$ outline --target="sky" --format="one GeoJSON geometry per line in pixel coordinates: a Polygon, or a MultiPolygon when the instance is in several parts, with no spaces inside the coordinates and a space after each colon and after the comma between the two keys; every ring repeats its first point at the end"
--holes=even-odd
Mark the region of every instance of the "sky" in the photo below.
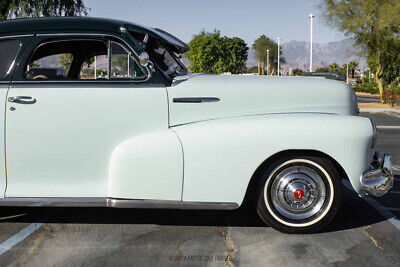
{"type": "Polygon", "coordinates": [[[85,5],[91,9],[88,16],[111,18],[125,20],[147,26],[160,28],[176,36],[185,42],[189,42],[194,34],[198,33],[203,29],[210,31],[217,29],[225,36],[242,38],[249,46],[262,34],[274,39],[281,38],[283,43],[293,40],[304,41],[310,41],[310,24],[309,13],[315,14],[314,25],[314,42],[323,43],[342,40],[344,36],[340,33],[336,32],[325,24],[318,6],[321,0],[189,0],[84,0],[85,5]]]}

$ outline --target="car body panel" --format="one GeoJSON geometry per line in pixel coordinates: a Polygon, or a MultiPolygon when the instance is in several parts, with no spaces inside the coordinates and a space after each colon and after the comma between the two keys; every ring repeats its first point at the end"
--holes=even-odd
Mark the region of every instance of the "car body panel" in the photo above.
{"type": "Polygon", "coordinates": [[[108,196],[113,198],[138,199],[156,199],[180,201],[182,196],[183,164],[183,155],[181,143],[175,133],[169,129],[165,129],[134,137],[120,144],[113,152],[110,160],[109,173],[109,191],[108,196]]]}
{"type": "Polygon", "coordinates": [[[21,58],[25,50],[28,45],[32,40],[33,36],[27,35],[17,37],[4,37],[0,36],[0,40],[13,40],[17,39],[22,44],[14,60],[13,64],[8,71],[5,77],[0,77],[0,144],[1,142],[0,149],[0,198],[5,196],[5,192],[7,187],[6,159],[5,142],[5,134],[6,116],[5,116],[7,96],[10,82],[17,68],[18,64],[16,64],[21,58]]]}
{"type": "MultiPolygon", "coordinates": [[[[7,118],[8,122],[6,132],[8,183],[6,197],[108,197],[109,164],[113,151],[122,143],[137,136],[157,131],[168,129],[168,110],[166,89],[162,87],[122,88],[115,87],[97,88],[76,87],[72,88],[55,87],[51,85],[36,87],[26,85],[14,86],[10,88],[9,97],[27,95],[37,99],[37,103],[30,105],[7,103],[7,118]],[[10,107],[16,107],[15,111],[10,111],[10,107]]],[[[172,185],[175,181],[176,186],[181,186],[182,176],[177,177],[170,177],[172,185]]],[[[162,194],[159,199],[164,199],[162,194]]]]}
{"type": "Polygon", "coordinates": [[[183,201],[202,201],[242,203],[249,182],[258,167],[268,158],[282,151],[293,150],[308,150],[322,152],[336,160],[343,167],[355,190],[360,193],[360,178],[363,172],[368,170],[371,155],[370,148],[372,143],[373,133],[369,119],[353,116],[321,114],[276,114],[220,119],[173,127],[182,142],[185,162],[184,173],[184,186],[183,201]]]}
{"type": "Polygon", "coordinates": [[[355,115],[356,109],[354,91],[344,83],[332,80],[320,79],[313,79],[302,77],[276,77],[233,75],[187,75],[175,79],[173,86],[168,88],[170,111],[170,125],[173,126],[213,119],[242,116],[276,113],[305,112],[318,113],[328,113],[346,115],[355,115]],[[173,99],[186,97],[211,97],[221,100],[217,102],[193,103],[175,103],[173,99]]]}

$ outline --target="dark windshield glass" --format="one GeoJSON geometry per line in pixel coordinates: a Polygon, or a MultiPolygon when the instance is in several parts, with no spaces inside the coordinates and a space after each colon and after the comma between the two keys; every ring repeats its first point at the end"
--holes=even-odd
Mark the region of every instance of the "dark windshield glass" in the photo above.
{"type": "Polygon", "coordinates": [[[0,78],[3,78],[8,74],[12,67],[14,63],[14,61],[17,55],[20,48],[21,44],[18,40],[4,40],[0,41],[0,78]]]}

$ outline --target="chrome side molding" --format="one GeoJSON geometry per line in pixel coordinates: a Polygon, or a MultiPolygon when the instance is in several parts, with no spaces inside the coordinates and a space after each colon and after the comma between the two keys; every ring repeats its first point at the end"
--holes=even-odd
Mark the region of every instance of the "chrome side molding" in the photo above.
{"type": "Polygon", "coordinates": [[[202,103],[219,102],[220,100],[220,99],[215,97],[186,97],[182,98],[173,98],[173,103],[202,103]]]}
{"type": "Polygon", "coordinates": [[[220,202],[196,202],[174,201],[144,200],[118,199],[113,198],[4,198],[0,200],[0,206],[16,206],[39,207],[98,207],[121,208],[159,209],[178,209],[201,210],[233,210],[239,207],[238,203],[220,202]]]}

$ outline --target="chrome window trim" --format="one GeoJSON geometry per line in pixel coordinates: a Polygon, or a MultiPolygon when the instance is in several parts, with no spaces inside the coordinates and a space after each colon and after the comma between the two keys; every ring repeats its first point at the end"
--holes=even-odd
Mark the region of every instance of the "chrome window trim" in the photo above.
{"type": "MultiPolygon", "coordinates": [[[[50,44],[59,42],[63,42],[63,40],[54,40],[50,41],[41,43],[37,46],[35,48],[33,52],[29,55],[29,59],[28,60],[24,66],[24,78],[28,80],[31,81],[35,81],[32,79],[27,79],[26,76],[26,75],[28,71],[27,67],[31,61],[31,60],[33,56],[40,47],[46,45],[46,44],[50,44]]],[[[62,55],[60,54],[54,54],[54,56],[57,55],[62,55]]],[[[81,40],[85,40],[86,39],[79,39],[81,40]]],[[[71,54],[69,53],[63,53],[66,54],[71,54]]],[[[91,40],[92,39],[88,39],[86,40],[91,40]]],[[[72,41],[74,40],[72,39],[71,39],[72,41]]],[[[101,42],[100,39],[99,41],[101,42]]]]}
{"type": "MultiPolygon", "coordinates": [[[[109,59],[109,74],[110,72],[109,79],[113,79],[111,74],[112,66],[112,47],[113,43],[114,43],[120,46],[126,51],[130,58],[133,58],[134,61],[137,65],[142,71],[143,73],[143,68],[142,70],[143,65],[134,58],[132,56],[131,52],[123,45],[117,42],[109,40],[109,48],[108,46],[109,52],[108,51],[109,59]]],[[[128,81],[131,78],[127,78],[128,81]]],[[[138,79],[136,80],[140,80],[142,79],[138,79]]]]}
{"type": "Polygon", "coordinates": [[[0,199],[0,206],[17,206],[40,207],[98,207],[121,208],[159,209],[181,209],[204,210],[202,209],[211,210],[231,210],[236,209],[240,206],[236,203],[226,202],[196,202],[174,201],[150,200],[119,199],[115,198],[63,198],[57,197],[53,198],[4,198],[0,199]]]}
{"type": "Polygon", "coordinates": [[[107,49],[108,65],[108,69],[107,73],[108,71],[107,79],[110,80],[111,80],[111,73],[112,69],[111,62],[112,62],[111,57],[111,51],[112,53],[111,47],[111,43],[112,43],[110,39],[108,39],[107,42],[107,49]]]}
{"type": "Polygon", "coordinates": [[[32,37],[35,35],[33,34],[27,34],[25,35],[14,35],[4,36],[0,36],[0,40],[5,39],[13,39],[23,37],[32,37]]]}
{"type": "MultiPolygon", "coordinates": [[[[105,33],[56,33],[54,34],[39,34],[35,35],[38,37],[53,36],[92,36],[111,37],[117,39],[123,43],[126,47],[128,47],[131,52],[136,56],[136,58],[139,58],[139,56],[133,48],[124,40],[116,35],[112,34],[105,33]]],[[[138,80],[122,81],[123,82],[144,82],[148,81],[151,77],[151,73],[150,68],[146,66],[147,67],[144,67],[147,72],[147,76],[146,78],[142,80],[138,80]]],[[[138,64],[139,68],[144,68],[138,63],[135,58],[135,62],[138,64]]],[[[109,79],[109,81],[117,82],[119,80],[115,80],[109,79]]],[[[70,81],[64,81],[67,82],[72,82],[70,81]]],[[[98,82],[96,81],[91,81],[94,82],[98,82]]],[[[31,81],[30,81],[28,82],[33,82],[31,81]]]]}
{"type": "Polygon", "coordinates": [[[100,80],[96,81],[90,80],[81,80],[59,81],[55,80],[51,81],[36,81],[32,80],[22,81],[0,81],[0,82],[7,83],[12,83],[11,85],[11,89],[15,87],[15,86],[29,84],[29,88],[31,88],[42,85],[50,85],[54,84],[54,85],[58,84],[62,85],[63,84],[80,84],[85,85],[83,84],[97,85],[98,87],[107,88],[114,88],[113,84],[139,84],[141,88],[142,87],[154,87],[158,85],[160,85],[158,87],[166,88],[165,87],[162,83],[157,84],[155,83],[150,86],[146,86],[146,85],[143,80],[138,81],[132,80],[127,81],[123,80],[110,80],[104,79],[106,80],[100,80]]]}

